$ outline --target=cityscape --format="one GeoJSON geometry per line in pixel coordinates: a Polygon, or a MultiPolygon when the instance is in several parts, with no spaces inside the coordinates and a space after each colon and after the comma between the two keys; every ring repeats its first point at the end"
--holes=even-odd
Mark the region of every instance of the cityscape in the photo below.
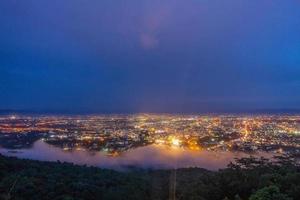
{"type": "Polygon", "coordinates": [[[54,1],[28,0],[24,1],[10,0],[0,2],[0,200],[300,200],[300,0],[232,0],[228,1],[204,0],[119,0],[58,0],[54,1]]]}
{"type": "Polygon", "coordinates": [[[151,145],[162,145],[174,148],[180,148],[195,151],[199,151],[203,150],[216,152],[223,151],[252,153],[259,152],[270,152],[278,154],[288,154],[298,157],[300,153],[300,115],[247,115],[243,116],[233,115],[209,115],[205,116],[189,115],[153,114],[138,114],[136,115],[103,115],[81,116],[21,116],[13,115],[0,117],[0,145],[4,148],[10,149],[11,151],[31,147],[35,141],[40,140],[46,143],[60,148],[66,151],[80,150],[85,151],[98,151],[105,152],[107,156],[120,156],[124,152],[136,148],[151,145]]]}

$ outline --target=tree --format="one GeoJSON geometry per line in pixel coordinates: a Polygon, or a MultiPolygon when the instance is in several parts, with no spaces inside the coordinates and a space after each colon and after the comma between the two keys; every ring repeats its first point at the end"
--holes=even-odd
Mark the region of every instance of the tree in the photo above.
{"type": "Polygon", "coordinates": [[[265,187],[259,190],[254,194],[250,196],[249,200],[282,200],[293,200],[286,195],[280,192],[279,188],[276,186],[268,186],[270,187],[265,187]]]}

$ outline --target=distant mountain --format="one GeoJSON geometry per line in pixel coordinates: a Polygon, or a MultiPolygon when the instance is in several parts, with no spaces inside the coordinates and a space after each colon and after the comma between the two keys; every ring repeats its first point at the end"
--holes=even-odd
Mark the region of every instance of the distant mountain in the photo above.
{"type": "Polygon", "coordinates": [[[159,112],[145,111],[137,112],[111,111],[113,112],[105,111],[89,111],[67,110],[29,110],[7,109],[0,109],[0,115],[6,115],[19,114],[23,115],[30,114],[42,115],[43,114],[48,115],[46,114],[68,115],[73,115],[71,114],[78,115],[99,114],[135,114],[142,113],[163,114],[193,114],[195,115],[200,114],[198,115],[205,114],[258,114],[300,114],[300,109],[294,109],[288,108],[290,109],[252,109],[224,110],[201,111],[189,112],[163,112],[165,111],[159,112]]]}
{"type": "Polygon", "coordinates": [[[21,113],[19,114],[24,113],[25,115],[26,111],[22,110],[18,110],[8,109],[0,109],[0,113],[1,115],[10,114],[14,114],[21,113]]]}

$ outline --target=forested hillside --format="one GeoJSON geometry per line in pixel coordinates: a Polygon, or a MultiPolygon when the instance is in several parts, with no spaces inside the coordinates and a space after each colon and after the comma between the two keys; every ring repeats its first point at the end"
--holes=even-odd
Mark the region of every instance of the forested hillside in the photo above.
{"type": "Polygon", "coordinates": [[[23,200],[85,200],[159,200],[163,200],[175,198],[179,200],[221,200],[225,199],[236,200],[242,199],[245,200],[283,200],[300,199],[300,169],[293,160],[286,157],[278,158],[272,162],[268,160],[262,159],[246,158],[238,160],[235,164],[230,164],[228,168],[215,172],[197,168],[182,169],[174,170],[142,170],[134,169],[124,172],[120,172],[92,167],[80,166],[76,166],[71,164],[56,162],[57,163],[26,160],[14,158],[8,158],[0,155],[0,199],[23,200]]]}

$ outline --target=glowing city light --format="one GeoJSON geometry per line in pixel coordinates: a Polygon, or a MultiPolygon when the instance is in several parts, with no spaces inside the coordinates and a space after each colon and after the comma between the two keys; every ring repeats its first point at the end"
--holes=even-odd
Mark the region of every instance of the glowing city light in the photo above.
{"type": "Polygon", "coordinates": [[[17,118],[15,117],[17,116],[14,115],[10,116],[11,121],[12,120],[15,120],[17,118]]]}
{"type": "Polygon", "coordinates": [[[172,138],[171,140],[171,144],[174,146],[180,146],[181,142],[180,140],[176,138],[172,138]]]}

